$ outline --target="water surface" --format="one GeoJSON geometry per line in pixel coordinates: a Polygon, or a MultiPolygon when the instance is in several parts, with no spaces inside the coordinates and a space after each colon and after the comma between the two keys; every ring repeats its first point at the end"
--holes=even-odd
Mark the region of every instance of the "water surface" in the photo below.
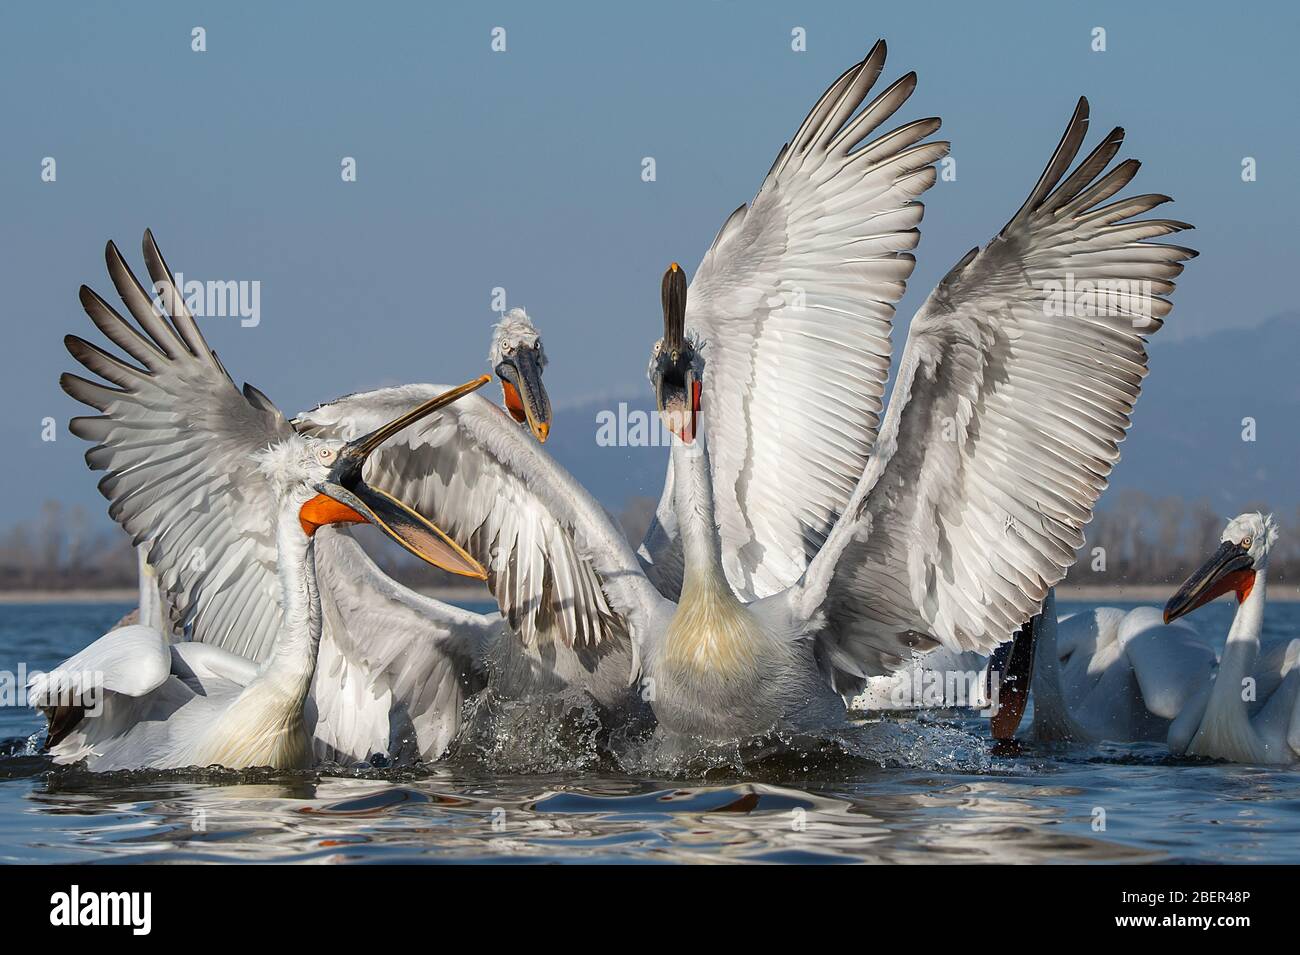
{"type": "MultiPolygon", "coordinates": [[[[469,752],[430,766],[404,770],[334,767],[309,773],[213,772],[91,774],[75,769],[55,771],[34,751],[42,729],[36,714],[7,702],[0,709],[0,739],[10,740],[0,758],[0,862],[302,861],[306,862],[542,861],[1097,862],[1300,862],[1300,772],[1171,758],[1159,746],[1027,747],[1014,756],[991,755],[985,721],[962,713],[868,720],[824,737],[755,741],[738,750],[706,753],[668,776],[644,770],[588,746],[584,738],[469,752]]],[[[0,670],[50,668],[106,631],[129,608],[119,605],[0,606],[0,670]]],[[[1300,604],[1270,604],[1265,637],[1300,634],[1300,604]]],[[[1206,632],[1225,633],[1232,607],[1218,604],[1197,613],[1206,632]]],[[[1061,602],[1062,614],[1084,606],[1061,602]]]]}

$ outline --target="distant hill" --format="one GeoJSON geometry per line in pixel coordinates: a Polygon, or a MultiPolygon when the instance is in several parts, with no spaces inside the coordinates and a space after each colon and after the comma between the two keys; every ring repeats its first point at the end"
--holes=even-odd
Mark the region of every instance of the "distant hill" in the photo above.
{"type": "MultiPolygon", "coordinates": [[[[1290,513],[1300,504],[1300,356],[1300,313],[1279,315],[1255,327],[1184,340],[1154,340],[1150,372],[1109,491],[1102,503],[1124,488],[1139,489],[1152,496],[1181,496],[1192,500],[1205,499],[1226,516],[1255,503],[1290,513]],[[1254,441],[1242,440],[1245,418],[1254,418],[1254,441]]],[[[597,441],[598,420],[637,425],[636,413],[653,418],[648,385],[622,396],[588,401],[557,409],[547,450],[576,475],[607,509],[618,514],[631,496],[659,497],[667,453],[664,447],[603,446],[597,441]]]]}
{"type": "Polygon", "coordinates": [[[1300,312],[1277,316],[1251,329],[1228,331],[1166,344],[1157,340],[1152,350],[1151,370],[1111,487],[1137,487],[1154,494],[1175,494],[1190,498],[1206,498],[1225,515],[1257,503],[1282,511],[1292,511],[1300,502],[1300,443],[1300,312]],[[1254,420],[1254,441],[1243,440],[1247,417],[1254,420]]]}

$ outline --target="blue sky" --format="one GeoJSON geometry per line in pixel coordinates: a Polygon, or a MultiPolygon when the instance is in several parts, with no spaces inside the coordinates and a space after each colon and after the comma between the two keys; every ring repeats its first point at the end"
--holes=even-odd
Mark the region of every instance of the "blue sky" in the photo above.
{"type": "Polygon", "coordinates": [[[921,85],[899,120],[940,114],[959,174],[929,191],[917,272],[899,314],[904,319],[967,247],[986,241],[1023,201],[1081,93],[1091,98],[1095,137],[1115,123],[1129,129],[1125,153],[1145,161],[1135,188],[1174,195],[1170,214],[1199,226],[1187,241],[1202,252],[1182,280],[1165,339],[1251,325],[1292,307],[1299,140],[1295,118],[1297,7],[1279,2],[1200,10],[1186,4],[769,4],[191,4],[8,3],[0,9],[0,172],[6,303],[0,434],[16,456],[0,478],[0,526],[25,517],[49,496],[103,513],[77,439],[40,442],[40,419],[78,413],[56,382],[72,363],[59,342],[67,331],[95,337],[75,299],[79,283],[110,291],[102,260],[103,243],[112,236],[136,265],[143,228],[152,227],[171,265],[191,277],[261,282],[261,324],[243,329],[236,318],[210,318],[204,329],[236,379],[253,381],[289,412],[348,391],[409,380],[460,381],[485,369],[492,288],[505,287],[510,305],[525,305],[544,330],[551,361],[546,380],[557,404],[643,389],[647,350],[658,332],[658,277],[670,259],[694,267],[728,212],[752,196],[774,155],[824,87],[882,36],[891,44],[887,80],[915,68],[921,85]],[[1242,157],[1256,157],[1258,182],[1241,182],[1242,157]],[[656,158],[657,182],[640,181],[642,157],[656,158]],[[342,157],[356,157],[358,181],[341,181],[342,157]],[[507,53],[491,51],[491,29],[506,28],[507,53]],[[206,28],[207,52],[191,51],[192,27],[206,28]],[[56,158],[57,182],[41,182],[41,160],[56,158]],[[791,51],[792,28],[807,30],[807,52],[791,51]],[[1092,28],[1106,29],[1107,52],[1090,50],[1092,28]]]}

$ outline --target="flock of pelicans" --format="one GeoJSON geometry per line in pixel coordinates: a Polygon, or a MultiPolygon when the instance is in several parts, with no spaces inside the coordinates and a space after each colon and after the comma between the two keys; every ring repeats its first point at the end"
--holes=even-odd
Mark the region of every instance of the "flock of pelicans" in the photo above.
{"type": "Polygon", "coordinates": [[[1030,196],[987,246],[964,255],[913,317],[890,405],[881,421],[894,308],[913,269],[925,193],[949,144],[929,139],[941,122],[924,118],[878,133],[914,91],[915,73],[870,96],[886,60],[883,42],[830,85],[776,159],[754,200],[728,217],[690,282],[675,263],[662,279],[663,337],[654,344],[648,373],[672,446],[662,498],[644,544],[634,552],[616,523],[542,447],[551,425],[541,337],[520,309],[496,326],[489,356],[505,407],[475,393],[489,374],[459,386],[409,385],[347,396],[289,419],[255,387],[238,388],[197,328],[150,233],[143,249],[152,295],[110,242],[107,271],[134,324],[86,286],[80,299],[91,320],[125,358],[69,335],[69,352],[102,382],[65,374],[63,389],[100,414],[72,419],[111,511],[142,554],[139,622],[116,628],[30,687],[49,721],[48,750],[58,764],[84,760],[91,770],[204,766],[304,768],[323,760],[438,759],[460,732],[465,702],[480,692],[519,702],[580,690],[598,705],[606,726],[637,724],[677,747],[842,724],[849,701],[873,679],[924,660],[929,649],[988,654],[1015,636],[991,667],[1015,688],[994,735],[1014,733],[1032,671],[1036,734],[1077,739],[1166,739],[1172,751],[1265,763],[1300,759],[1297,644],[1260,652],[1267,556],[1277,534],[1272,518],[1250,513],[1231,521],[1213,558],[1159,611],[1098,611],[1057,621],[1052,589],[1070,566],[1115,461],[1147,368],[1145,337],[1159,329],[1188,248],[1148,241],[1189,227],[1173,219],[1138,218],[1169,199],[1153,193],[1114,199],[1139,169],[1132,158],[1112,165],[1124,133],[1113,129],[1077,164],[1089,120],[1083,99],[1030,196]],[[366,522],[427,563],[487,582],[501,613],[480,615],[419,595],[383,574],[346,527],[366,522]],[[1173,619],[1230,590],[1240,605],[1221,659],[1173,619]],[[1063,310],[1047,306],[1048,289],[1069,279],[1077,297],[1063,310]],[[94,673],[99,700],[88,698],[82,675],[94,673]]]}

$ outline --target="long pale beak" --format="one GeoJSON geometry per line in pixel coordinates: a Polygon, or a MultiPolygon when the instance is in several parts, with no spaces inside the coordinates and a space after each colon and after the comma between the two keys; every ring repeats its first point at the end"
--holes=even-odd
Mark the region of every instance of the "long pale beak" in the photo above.
{"type": "Polygon", "coordinates": [[[1023,718],[1029,697],[1036,643],[1043,616],[1040,612],[1024,624],[1009,643],[1000,645],[990,658],[988,673],[988,696],[992,698],[995,678],[997,682],[997,708],[991,719],[991,733],[995,740],[1012,740],[1023,718]]]}
{"type": "Polygon", "coordinates": [[[551,403],[542,381],[542,370],[536,349],[526,348],[517,348],[514,353],[502,359],[494,369],[502,384],[505,406],[513,418],[521,424],[526,423],[538,441],[544,443],[548,436],[552,420],[551,403]]]}
{"type": "Polygon", "coordinates": [[[309,533],[322,524],[364,521],[375,525],[408,551],[430,564],[457,574],[486,580],[487,574],[482,565],[437,526],[392,496],[365,483],[362,474],[366,460],[382,443],[408,426],[488,383],[491,376],[483,376],[442,394],[344,446],[328,478],[316,487],[320,495],[302,507],[301,518],[309,533]]]}
{"type": "Polygon", "coordinates": [[[1164,622],[1169,623],[1224,594],[1236,590],[1239,600],[1244,600],[1254,583],[1255,571],[1250,553],[1238,543],[1224,540],[1207,561],[1183,583],[1164,608],[1164,622]]]}

